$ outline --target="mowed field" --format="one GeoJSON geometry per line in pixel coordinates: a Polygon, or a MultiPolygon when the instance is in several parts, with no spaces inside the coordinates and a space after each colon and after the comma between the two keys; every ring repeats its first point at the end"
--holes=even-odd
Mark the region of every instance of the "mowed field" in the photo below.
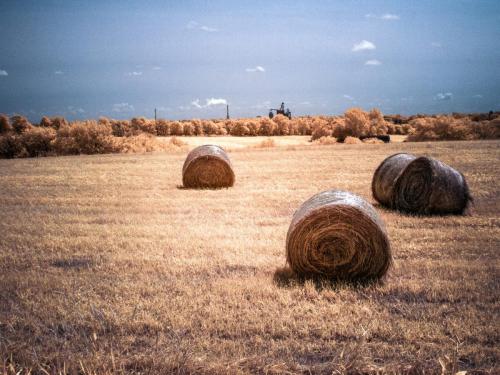
{"type": "Polygon", "coordinates": [[[30,367],[34,372],[127,373],[320,373],[403,372],[454,373],[460,370],[480,370],[491,373],[500,373],[500,141],[403,143],[380,145],[298,145],[258,149],[244,148],[230,152],[236,175],[235,187],[211,192],[180,189],[182,165],[187,152],[129,155],[57,157],[0,161],[0,370],[10,374],[30,367]],[[374,204],[370,188],[373,171],[386,156],[403,151],[436,157],[464,172],[476,202],[471,216],[413,217],[377,207],[386,224],[395,262],[384,283],[365,287],[312,282],[283,286],[274,281],[275,271],[285,265],[285,237],[293,214],[300,204],[315,193],[332,188],[353,191],[374,204]]]}

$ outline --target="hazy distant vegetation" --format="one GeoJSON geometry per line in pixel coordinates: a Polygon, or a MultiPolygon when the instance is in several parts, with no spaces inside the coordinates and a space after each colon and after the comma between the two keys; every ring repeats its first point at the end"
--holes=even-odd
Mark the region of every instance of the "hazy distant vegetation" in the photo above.
{"type": "Polygon", "coordinates": [[[366,112],[358,108],[353,108],[346,111],[344,116],[306,116],[289,119],[281,115],[275,116],[272,120],[266,117],[223,120],[203,120],[197,119],[177,121],[162,119],[155,121],[141,117],[128,120],[116,120],[103,117],[98,120],[77,121],[70,123],[63,117],[43,117],[39,124],[31,124],[25,117],[17,115],[9,117],[0,114],[0,158],[34,157],[39,156],[113,153],[132,152],[145,152],[179,148],[179,141],[174,141],[168,144],[158,141],[155,136],[204,136],[221,135],[244,136],[277,136],[298,135],[311,136],[312,141],[324,138],[320,143],[325,144],[333,143],[333,138],[342,143],[349,137],[349,143],[353,143],[353,138],[391,134],[408,135],[409,141],[462,140],[491,139],[500,138],[500,113],[478,114],[461,114],[430,116],[418,115],[407,117],[397,115],[385,116],[377,109],[366,112]]]}

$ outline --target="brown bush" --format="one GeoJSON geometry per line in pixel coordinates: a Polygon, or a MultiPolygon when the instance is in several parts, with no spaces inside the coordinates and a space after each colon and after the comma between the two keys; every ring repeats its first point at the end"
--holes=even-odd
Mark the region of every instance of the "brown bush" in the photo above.
{"type": "Polygon", "coordinates": [[[9,119],[6,115],[2,114],[0,114],[0,135],[6,133],[13,131],[13,128],[11,124],[10,123],[9,119]]]}
{"type": "Polygon", "coordinates": [[[275,131],[273,135],[279,135],[281,136],[286,135],[290,135],[289,123],[290,121],[287,117],[280,114],[273,117],[272,121],[276,124],[275,131]]]}
{"type": "Polygon", "coordinates": [[[177,121],[175,121],[170,124],[170,135],[178,136],[182,136],[184,133],[183,124],[177,121]]]}
{"type": "Polygon", "coordinates": [[[156,124],[156,134],[159,136],[169,136],[170,134],[170,124],[167,120],[161,119],[159,119],[156,124]]]}
{"type": "Polygon", "coordinates": [[[330,145],[335,144],[337,143],[337,139],[333,137],[329,136],[324,136],[319,138],[314,141],[314,144],[323,145],[330,145]]]}
{"type": "Polygon", "coordinates": [[[23,116],[17,115],[10,117],[10,123],[17,134],[20,134],[24,132],[32,127],[31,123],[23,116]]]}
{"type": "Polygon", "coordinates": [[[69,125],[68,121],[63,117],[62,116],[58,116],[50,119],[51,127],[57,130],[62,127],[65,126],[69,125]]]}
{"type": "Polygon", "coordinates": [[[143,117],[138,117],[140,118],[133,118],[130,122],[131,127],[134,133],[133,135],[137,135],[141,133],[146,133],[154,135],[156,135],[156,126],[154,120],[149,120],[143,117]]]}
{"type": "Polygon", "coordinates": [[[309,122],[309,118],[300,118],[296,120],[297,124],[297,130],[298,134],[303,135],[312,135],[312,132],[311,127],[309,122]]]}
{"type": "Polygon", "coordinates": [[[369,126],[368,135],[372,136],[379,135],[386,135],[388,132],[388,124],[384,118],[380,110],[373,108],[368,114],[369,122],[370,122],[369,126]]]}
{"type": "Polygon", "coordinates": [[[343,143],[348,144],[359,144],[363,143],[359,138],[355,137],[353,137],[349,136],[345,138],[343,143]]]}
{"type": "Polygon", "coordinates": [[[259,122],[260,122],[259,135],[266,136],[271,136],[275,134],[276,128],[277,126],[275,122],[266,117],[262,117],[264,118],[261,118],[259,122]]]}
{"type": "Polygon", "coordinates": [[[19,140],[18,140],[26,152],[26,157],[32,157],[45,156],[53,154],[53,150],[52,143],[56,137],[56,132],[53,128],[39,127],[31,127],[23,132],[19,137],[19,140]]]}
{"type": "Polygon", "coordinates": [[[19,139],[19,136],[13,132],[9,132],[2,135],[0,135],[0,158],[6,158],[10,159],[11,158],[26,157],[27,153],[19,139]]]}
{"type": "Polygon", "coordinates": [[[183,135],[188,136],[193,136],[194,134],[194,127],[192,123],[190,122],[185,122],[183,125],[183,135]]]}
{"type": "Polygon", "coordinates": [[[138,135],[129,137],[119,138],[115,139],[113,147],[115,152],[126,153],[142,153],[158,151],[162,151],[170,148],[171,144],[166,144],[157,140],[155,136],[147,133],[143,133],[138,135]]]}
{"type": "Polygon", "coordinates": [[[418,118],[411,121],[412,131],[408,138],[409,141],[424,141],[447,140],[466,140],[475,139],[477,134],[474,128],[479,123],[474,123],[468,118],[456,118],[452,116],[439,116],[435,117],[430,117],[418,118]]]}
{"type": "Polygon", "coordinates": [[[230,134],[234,136],[245,136],[250,135],[250,131],[246,124],[244,120],[236,120],[233,126],[231,127],[230,134]]]}
{"type": "Polygon", "coordinates": [[[55,152],[60,155],[81,154],[99,154],[116,152],[112,129],[110,125],[99,124],[95,121],[85,121],[81,122],[76,122],[68,126],[63,126],[57,131],[57,135],[53,144],[55,152]]]}
{"type": "Polygon", "coordinates": [[[345,124],[348,135],[356,137],[367,135],[370,129],[370,123],[369,118],[367,113],[362,110],[358,108],[351,108],[345,112],[345,124]]]}

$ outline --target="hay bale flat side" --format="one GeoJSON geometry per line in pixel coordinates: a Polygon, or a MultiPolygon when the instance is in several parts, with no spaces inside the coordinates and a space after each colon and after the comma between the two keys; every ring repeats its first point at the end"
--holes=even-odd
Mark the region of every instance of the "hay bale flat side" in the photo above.
{"type": "Polygon", "coordinates": [[[182,169],[183,182],[183,186],[187,188],[206,188],[213,189],[233,186],[235,181],[235,175],[229,158],[226,153],[221,147],[214,145],[203,145],[192,150],[187,156],[182,169]]]}
{"type": "Polygon", "coordinates": [[[463,175],[450,166],[438,160],[428,157],[419,157],[409,163],[397,179],[394,188],[392,206],[402,211],[420,214],[462,214],[466,211],[471,200],[472,200],[467,183],[463,175]]]}
{"type": "Polygon", "coordinates": [[[379,165],[374,174],[372,180],[372,193],[374,198],[383,205],[388,207],[392,207],[393,199],[393,192],[396,182],[410,162],[416,159],[416,156],[404,153],[398,153],[388,157],[379,165]]]}
{"type": "Polygon", "coordinates": [[[287,262],[296,275],[310,277],[321,276],[336,280],[357,281],[363,281],[381,278],[385,275],[392,261],[390,247],[384,224],[372,205],[361,198],[348,192],[331,190],[317,194],[305,202],[295,213],[289,228],[286,241],[287,262]]]}

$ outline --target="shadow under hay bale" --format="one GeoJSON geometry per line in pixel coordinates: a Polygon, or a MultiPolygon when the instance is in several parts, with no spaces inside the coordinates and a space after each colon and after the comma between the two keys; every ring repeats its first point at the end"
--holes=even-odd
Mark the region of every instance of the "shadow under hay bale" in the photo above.
{"type": "Polygon", "coordinates": [[[419,214],[464,214],[467,210],[472,199],[465,177],[459,172],[444,163],[429,157],[417,157],[413,155],[401,153],[390,156],[381,163],[375,172],[372,181],[372,192],[375,199],[385,206],[405,212],[419,214]]]}
{"type": "Polygon", "coordinates": [[[234,186],[235,177],[230,160],[226,153],[221,147],[214,145],[203,145],[192,150],[188,155],[184,163],[182,171],[183,181],[184,188],[209,189],[214,189],[234,186]]]}
{"type": "Polygon", "coordinates": [[[292,272],[276,275],[282,282],[284,276],[295,275],[299,278],[324,278],[339,281],[357,282],[361,283],[379,279],[385,275],[392,261],[390,247],[384,224],[373,207],[361,198],[348,192],[331,190],[317,194],[305,202],[295,213],[289,228],[286,241],[287,262],[292,272]]]}

